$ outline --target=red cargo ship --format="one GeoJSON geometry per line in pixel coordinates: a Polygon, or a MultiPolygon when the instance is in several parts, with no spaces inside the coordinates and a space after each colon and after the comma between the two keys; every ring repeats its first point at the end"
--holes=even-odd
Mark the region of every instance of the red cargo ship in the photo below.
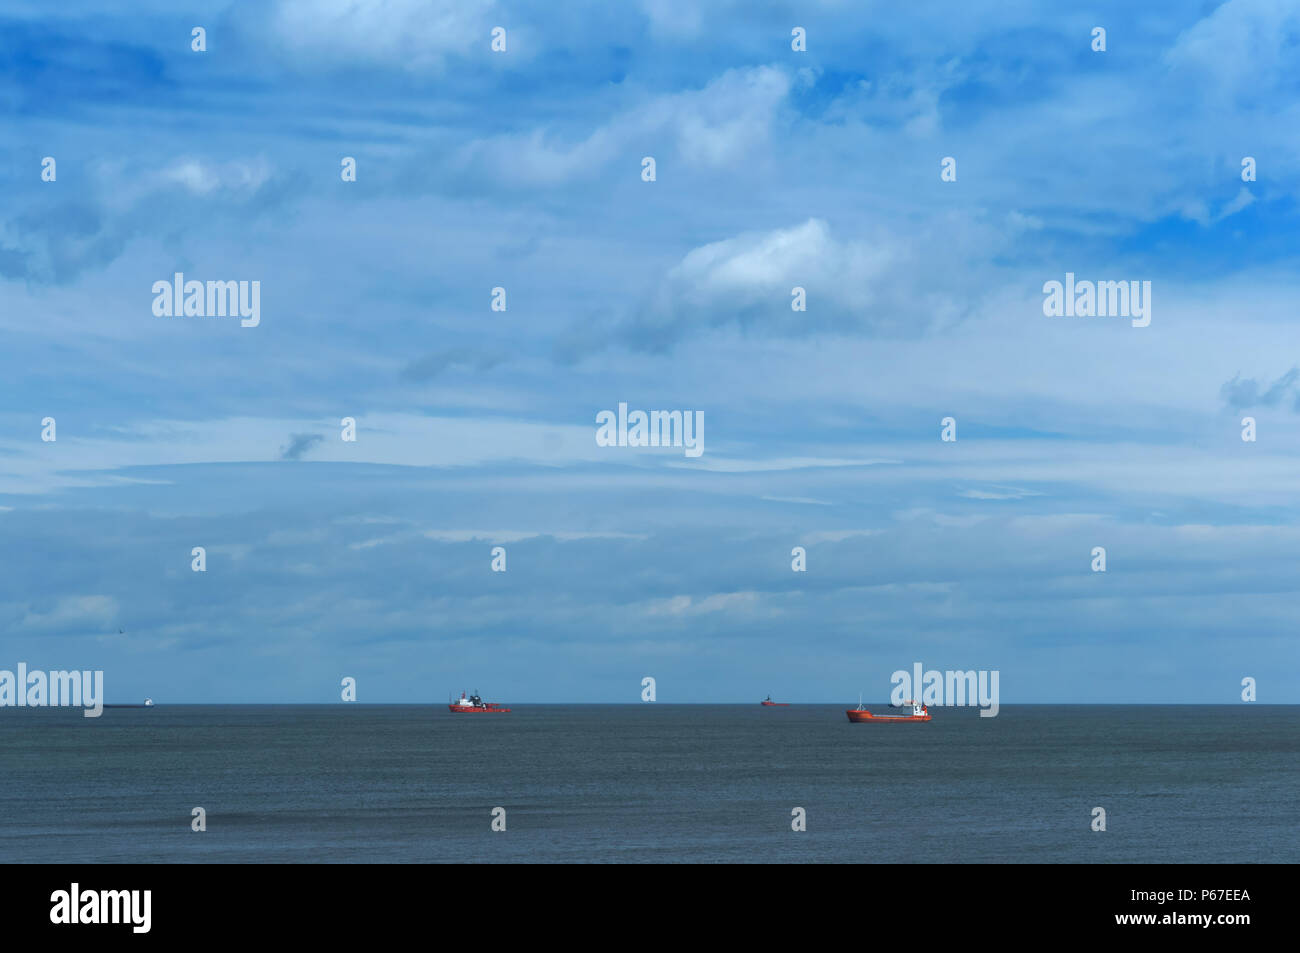
{"type": "Polygon", "coordinates": [[[863,707],[861,698],[857,710],[846,710],[846,714],[851,723],[888,723],[911,722],[923,722],[931,720],[927,706],[912,700],[907,701],[902,704],[912,705],[912,715],[874,715],[863,707]]]}
{"type": "Polygon", "coordinates": [[[462,691],[460,698],[449,703],[449,710],[454,713],[507,713],[512,710],[506,707],[502,707],[492,703],[483,702],[478,693],[468,696],[462,691]]]}
{"type": "Polygon", "coordinates": [[[760,703],[762,706],[769,707],[788,707],[788,703],[777,703],[772,701],[770,695],[760,703]]]}

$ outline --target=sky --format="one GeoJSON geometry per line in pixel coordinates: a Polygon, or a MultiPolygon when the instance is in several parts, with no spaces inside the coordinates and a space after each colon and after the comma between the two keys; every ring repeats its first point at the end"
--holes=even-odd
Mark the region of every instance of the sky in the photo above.
{"type": "Polygon", "coordinates": [[[1249,676],[1262,703],[1300,703],[1300,317],[1300,2],[1032,3],[687,2],[512,4],[472,0],[334,0],[207,3],[4,0],[0,27],[0,669],[103,669],[108,701],[329,703],[353,677],[359,702],[440,702],[464,688],[497,702],[638,702],[648,676],[661,703],[886,700],[898,669],[998,670],[1002,703],[1238,703],[1249,676]],[[619,407],[703,414],[703,451],[598,445],[597,415],[619,407]],[[1044,283],[1081,280],[1151,282],[1149,326],[1114,316],[1046,316],[1044,283]],[[153,284],[185,279],[260,282],[260,319],[156,315],[153,284]]]}

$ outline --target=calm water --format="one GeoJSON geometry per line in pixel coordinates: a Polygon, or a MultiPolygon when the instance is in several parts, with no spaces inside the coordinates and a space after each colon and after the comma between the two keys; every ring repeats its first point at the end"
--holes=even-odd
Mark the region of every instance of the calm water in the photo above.
{"type": "Polygon", "coordinates": [[[980,719],[974,709],[941,709],[929,725],[851,725],[838,706],[520,706],[503,716],[455,716],[441,706],[189,706],[107,710],[98,721],[60,709],[0,709],[0,861],[117,862],[511,862],[809,862],[1300,862],[1300,706],[1004,706],[997,718],[980,719]],[[506,807],[508,832],[490,832],[490,810],[506,807]],[[191,808],[207,809],[207,832],[190,832],[191,808]],[[1108,831],[1090,831],[1092,807],[1107,809],[1108,831]],[[791,832],[791,808],[807,809],[807,832],[791,832]]]}

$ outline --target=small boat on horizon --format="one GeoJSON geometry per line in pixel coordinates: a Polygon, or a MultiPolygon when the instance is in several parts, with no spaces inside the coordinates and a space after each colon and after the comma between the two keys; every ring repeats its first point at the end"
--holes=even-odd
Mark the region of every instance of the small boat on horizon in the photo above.
{"type": "Polygon", "coordinates": [[[908,715],[874,715],[862,705],[861,696],[857,709],[846,710],[846,715],[851,723],[887,723],[920,722],[930,721],[931,717],[925,704],[910,699],[902,704],[912,706],[912,713],[908,715]]]}
{"type": "Polygon", "coordinates": [[[765,707],[788,707],[790,703],[778,703],[771,700],[770,693],[760,704],[765,707]]]}
{"type": "Polygon", "coordinates": [[[512,710],[507,707],[502,707],[493,703],[483,702],[480,696],[476,693],[468,696],[462,691],[459,699],[450,701],[448,706],[450,711],[454,713],[507,713],[512,710]]]}

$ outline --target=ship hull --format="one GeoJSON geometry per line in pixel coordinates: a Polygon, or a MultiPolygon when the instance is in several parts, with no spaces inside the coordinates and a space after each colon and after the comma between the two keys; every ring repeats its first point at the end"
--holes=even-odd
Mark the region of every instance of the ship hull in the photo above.
{"type": "Polygon", "coordinates": [[[776,703],[768,701],[763,701],[759,704],[764,707],[788,707],[790,703],[776,703]]]}
{"type": "Polygon", "coordinates": [[[453,704],[448,704],[449,712],[458,713],[509,713],[512,709],[499,707],[492,705],[486,707],[468,706],[464,706],[453,704]]]}
{"type": "Polygon", "coordinates": [[[857,723],[891,723],[914,722],[927,722],[932,719],[928,714],[919,716],[883,716],[873,715],[870,711],[846,710],[846,714],[850,722],[857,723]]]}

